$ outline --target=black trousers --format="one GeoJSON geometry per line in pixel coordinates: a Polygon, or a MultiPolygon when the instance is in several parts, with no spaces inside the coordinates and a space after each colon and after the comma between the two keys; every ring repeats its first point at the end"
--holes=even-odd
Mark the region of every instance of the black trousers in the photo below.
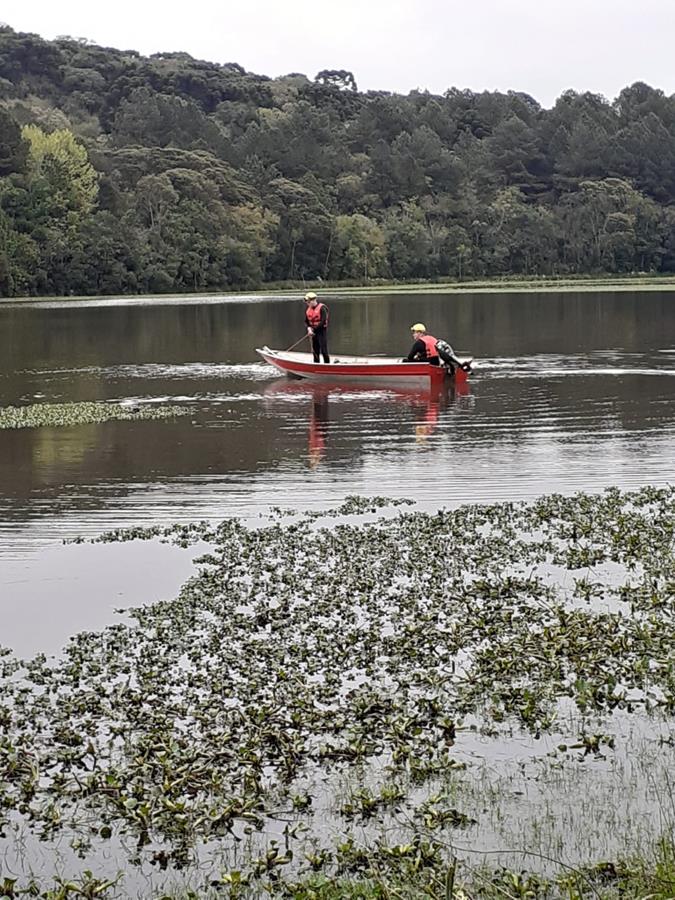
{"type": "Polygon", "coordinates": [[[327,330],[324,328],[319,328],[314,330],[312,337],[312,347],[314,362],[320,362],[320,355],[323,355],[323,363],[330,363],[327,342],[327,330]]]}

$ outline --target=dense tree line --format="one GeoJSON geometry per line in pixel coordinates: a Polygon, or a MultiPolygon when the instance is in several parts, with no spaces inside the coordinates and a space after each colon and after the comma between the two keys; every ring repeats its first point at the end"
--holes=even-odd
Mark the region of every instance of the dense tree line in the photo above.
{"type": "Polygon", "coordinates": [[[300,73],[272,79],[248,73],[237,64],[215,65],[178,52],[147,57],[65,37],[50,42],[0,26],[0,295],[113,293],[215,290],[293,279],[343,280],[457,278],[496,275],[675,271],[675,99],[640,82],[624,89],[613,103],[594,93],[565,92],[548,111],[527,94],[449,90],[444,94],[359,92],[351,72],[323,70],[313,81],[300,73]]]}

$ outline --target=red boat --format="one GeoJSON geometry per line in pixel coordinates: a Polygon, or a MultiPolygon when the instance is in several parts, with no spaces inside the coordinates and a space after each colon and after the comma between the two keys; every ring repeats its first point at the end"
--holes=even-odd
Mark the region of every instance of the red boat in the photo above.
{"type": "Polygon", "coordinates": [[[349,383],[426,388],[443,384],[448,379],[452,379],[457,385],[467,382],[470,360],[463,361],[464,368],[457,366],[451,371],[446,365],[432,365],[426,362],[403,362],[400,358],[336,355],[329,364],[314,362],[312,354],[307,353],[273,350],[267,347],[255,350],[266,362],[288,375],[323,384],[349,383]]]}

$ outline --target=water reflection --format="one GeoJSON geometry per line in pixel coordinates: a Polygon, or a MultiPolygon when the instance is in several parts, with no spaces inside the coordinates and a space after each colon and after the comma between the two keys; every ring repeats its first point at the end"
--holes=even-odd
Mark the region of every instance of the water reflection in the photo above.
{"type": "MultiPolygon", "coordinates": [[[[410,432],[418,445],[423,445],[438,428],[443,412],[460,397],[468,397],[472,390],[467,382],[456,386],[450,382],[442,386],[436,385],[426,389],[398,387],[390,388],[375,388],[361,385],[337,386],[314,384],[300,380],[281,378],[266,387],[264,394],[269,414],[275,416],[275,405],[290,403],[297,404],[307,417],[307,462],[310,470],[316,470],[329,454],[331,426],[335,433],[341,427],[339,418],[331,424],[331,404],[343,405],[348,402],[360,404],[365,418],[372,419],[372,413],[368,412],[366,404],[378,403],[387,406],[388,418],[403,426],[406,420],[410,421],[410,432]],[[392,407],[399,410],[399,415],[391,411],[392,407]]],[[[296,415],[295,420],[299,425],[301,418],[296,415]]],[[[407,429],[402,427],[403,435],[407,429]]]]}
{"type": "Polygon", "coordinates": [[[422,398],[424,402],[418,405],[418,414],[414,432],[417,445],[425,444],[430,436],[434,434],[439,424],[442,412],[459,398],[469,396],[472,391],[468,383],[456,384],[449,384],[433,389],[422,398]]]}
{"type": "Polygon", "coordinates": [[[451,392],[437,397],[353,387],[326,391],[282,381],[271,368],[257,363],[254,348],[262,342],[287,347],[296,340],[302,300],[214,298],[204,302],[125,302],[0,305],[0,404],[101,400],[190,404],[195,415],[173,422],[111,423],[81,427],[0,432],[0,558],[21,544],[130,525],[235,515],[256,517],[271,505],[329,505],[349,493],[398,494],[414,478],[417,502],[429,506],[533,497],[544,492],[670,482],[675,461],[673,295],[672,294],[419,294],[364,297],[347,293],[330,297],[332,345],[336,352],[397,354],[411,322],[421,320],[448,337],[459,352],[477,356],[480,363],[466,397],[451,392]]]}
{"type": "Polygon", "coordinates": [[[323,391],[313,391],[308,434],[308,459],[310,468],[316,469],[325,455],[326,443],[326,437],[329,419],[329,392],[323,391]]]}
{"type": "MultiPolygon", "coordinates": [[[[10,614],[27,635],[40,604],[55,601],[54,614],[72,618],[72,631],[93,623],[77,609],[105,618],[112,604],[108,589],[99,591],[60,561],[62,552],[96,577],[103,571],[95,555],[60,547],[60,540],[122,527],[239,516],[258,523],[271,507],[328,508],[349,494],[405,495],[414,483],[415,502],[426,511],[463,503],[529,499],[543,493],[671,483],[675,466],[675,308],[672,294],[608,294],[340,296],[331,298],[332,343],[336,352],[397,354],[411,322],[422,320],[449,338],[459,352],[477,356],[480,364],[465,393],[451,389],[437,394],[359,387],[327,388],[284,380],[255,358],[255,345],[289,346],[297,337],[301,300],[212,298],[207,302],[127,302],[0,305],[0,404],[101,400],[190,404],[195,414],[172,422],[113,422],[83,427],[0,431],[0,623],[10,614]]],[[[138,586],[153,575],[150,567],[138,576],[138,586]]],[[[133,584],[116,590],[127,597],[133,584]]]]}

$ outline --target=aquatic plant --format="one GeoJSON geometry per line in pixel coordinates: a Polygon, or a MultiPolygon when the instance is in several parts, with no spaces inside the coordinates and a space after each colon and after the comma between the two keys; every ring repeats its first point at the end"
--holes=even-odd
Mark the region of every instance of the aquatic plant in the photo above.
{"type": "Polygon", "coordinates": [[[163,405],[139,405],[133,406],[112,402],[95,401],[95,402],[49,403],[32,404],[18,407],[10,406],[0,408],[0,429],[14,429],[44,427],[57,427],[101,423],[113,420],[129,421],[166,419],[190,414],[191,410],[187,407],[163,405]]]}
{"type": "MultiPolygon", "coordinates": [[[[44,841],[67,835],[84,855],[106,846],[120,864],[178,870],[200,859],[200,848],[230,848],[238,862],[216,879],[221,889],[281,891],[307,870],[339,878],[359,873],[370,879],[402,862],[396,878],[419,876],[417,887],[442,897],[455,831],[470,831],[484,814],[479,806],[459,806],[443,791],[465,775],[465,761],[456,758],[471,727],[489,734],[528,732],[536,738],[548,731],[571,704],[584,726],[556,751],[559,765],[596,764],[614,752],[615,736],[598,722],[612,713],[675,713],[675,660],[672,629],[675,598],[675,488],[544,497],[533,503],[469,506],[436,513],[407,512],[370,521],[347,522],[310,514],[274,517],[251,529],[238,520],[107,533],[105,541],[159,537],[183,546],[202,540],[212,545],[176,598],[129,611],[132,623],[72,637],[61,658],[15,661],[10,653],[0,658],[0,825],[7,834],[20,826],[44,841]],[[323,828],[328,817],[343,837],[331,846],[323,828]],[[354,824],[367,829],[365,845],[348,836],[354,824]],[[335,786],[346,781],[349,788],[338,798],[335,786]]],[[[383,510],[386,499],[347,499],[337,516],[383,510]]],[[[534,877],[509,887],[511,897],[540,889],[534,877]]]]}

